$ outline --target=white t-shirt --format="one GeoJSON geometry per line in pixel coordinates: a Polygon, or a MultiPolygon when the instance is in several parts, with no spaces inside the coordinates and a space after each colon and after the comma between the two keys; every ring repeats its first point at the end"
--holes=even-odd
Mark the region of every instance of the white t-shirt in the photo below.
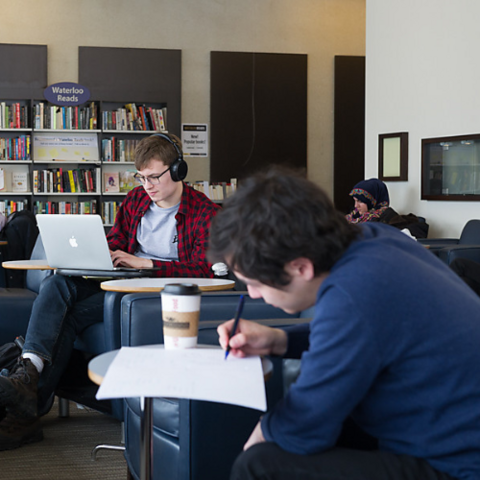
{"type": "Polygon", "coordinates": [[[138,247],[135,256],[156,260],[169,261],[178,261],[178,245],[177,222],[175,217],[178,211],[180,203],[172,207],[166,208],[160,208],[152,201],[147,212],[142,218],[136,233],[138,247]]]}

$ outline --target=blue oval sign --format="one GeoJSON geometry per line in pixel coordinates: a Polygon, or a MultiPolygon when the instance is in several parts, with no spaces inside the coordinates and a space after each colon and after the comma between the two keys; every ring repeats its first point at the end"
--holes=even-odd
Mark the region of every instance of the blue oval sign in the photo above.
{"type": "Polygon", "coordinates": [[[56,105],[63,106],[73,106],[82,104],[88,101],[90,97],[90,92],[88,88],[72,82],[61,82],[48,86],[44,91],[44,96],[47,101],[56,105]]]}

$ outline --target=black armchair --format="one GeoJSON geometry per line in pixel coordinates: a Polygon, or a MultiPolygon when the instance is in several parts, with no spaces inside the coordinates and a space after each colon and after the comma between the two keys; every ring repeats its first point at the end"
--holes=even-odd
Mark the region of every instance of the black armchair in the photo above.
{"type": "Polygon", "coordinates": [[[449,265],[457,258],[472,260],[480,264],[480,245],[456,245],[458,246],[446,247],[438,250],[436,254],[443,262],[449,265]]]}

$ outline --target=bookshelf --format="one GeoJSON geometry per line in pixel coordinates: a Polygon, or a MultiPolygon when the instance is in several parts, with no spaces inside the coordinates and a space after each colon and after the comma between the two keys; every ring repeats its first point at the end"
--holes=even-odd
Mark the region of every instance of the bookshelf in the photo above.
{"type": "Polygon", "coordinates": [[[141,139],[158,131],[166,132],[168,108],[166,102],[160,103],[91,102],[77,107],[58,107],[42,100],[24,100],[20,103],[26,107],[27,128],[16,127],[0,129],[0,211],[7,215],[13,211],[29,207],[35,213],[97,213],[102,215],[106,226],[111,226],[123,198],[131,189],[138,185],[134,179],[134,149],[141,139]],[[130,108],[132,115],[128,118],[126,106],[130,108]]]}
{"type": "Polygon", "coordinates": [[[237,190],[237,179],[233,178],[228,182],[215,182],[211,183],[207,181],[185,182],[190,186],[196,190],[201,192],[205,194],[209,199],[216,203],[220,204],[237,190]]]}
{"type": "Polygon", "coordinates": [[[0,44],[0,60],[5,67],[0,73],[0,211],[7,214],[27,207],[36,213],[98,213],[102,215],[106,226],[113,224],[116,213],[126,193],[134,186],[132,178],[134,172],[133,149],[142,138],[158,131],[166,131],[168,125],[173,133],[180,134],[181,91],[181,50],[79,47],[79,83],[89,87],[91,98],[86,104],[75,107],[61,107],[50,104],[42,97],[47,84],[47,45],[0,44]],[[119,182],[118,191],[106,186],[106,180],[113,176],[119,182]],[[72,139],[81,139],[86,145],[77,145],[72,139]],[[84,155],[85,146],[89,155],[84,155]],[[17,184],[14,190],[14,175],[17,184]]]}
{"type": "Polygon", "coordinates": [[[31,194],[31,187],[29,181],[29,174],[31,163],[30,157],[31,139],[31,130],[24,128],[12,129],[0,129],[0,212],[6,213],[12,210],[20,210],[28,207],[28,201],[31,194]]]}
{"type": "Polygon", "coordinates": [[[30,177],[32,163],[31,158],[31,141],[32,131],[31,114],[32,98],[42,98],[44,88],[47,86],[47,45],[9,44],[2,44],[0,46],[0,63],[3,67],[0,71],[0,151],[0,206],[0,211],[5,212],[27,208],[31,208],[32,195],[30,177]],[[17,187],[13,188],[14,174],[17,187]]]}
{"type": "Polygon", "coordinates": [[[165,49],[91,47],[79,46],[79,83],[88,86],[92,98],[100,101],[102,115],[100,141],[102,164],[102,215],[107,226],[112,224],[117,210],[128,189],[132,187],[132,176],[135,170],[131,153],[135,145],[144,137],[159,131],[169,131],[179,136],[181,131],[181,50],[165,49]],[[118,173],[118,192],[112,191],[106,185],[112,175],[118,173]],[[161,110],[164,124],[159,123],[158,115],[161,110]],[[130,103],[135,103],[138,109],[131,109],[130,103]],[[145,112],[139,111],[138,106],[145,107],[145,112]],[[131,184],[125,187],[125,181],[131,184]]]}

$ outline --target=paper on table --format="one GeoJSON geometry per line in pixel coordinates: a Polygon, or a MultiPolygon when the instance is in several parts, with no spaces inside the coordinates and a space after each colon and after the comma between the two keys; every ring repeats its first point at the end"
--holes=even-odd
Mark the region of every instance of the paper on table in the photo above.
{"type": "Polygon", "coordinates": [[[165,397],[197,399],[238,405],[266,411],[266,401],[264,379],[261,361],[258,356],[241,359],[230,356],[224,361],[224,350],[217,348],[203,348],[179,350],[169,350],[147,347],[122,347],[110,366],[97,393],[97,399],[137,397],[165,397]]]}

